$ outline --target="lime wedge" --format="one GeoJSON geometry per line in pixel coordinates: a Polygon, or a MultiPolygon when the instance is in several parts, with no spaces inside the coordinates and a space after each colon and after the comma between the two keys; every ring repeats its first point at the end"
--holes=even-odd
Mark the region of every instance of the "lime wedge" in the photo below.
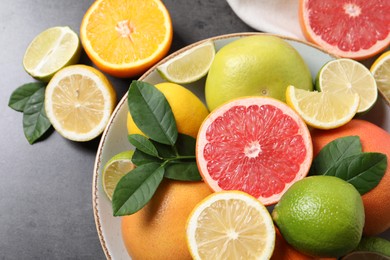
{"type": "Polygon", "coordinates": [[[79,60],[81,52],[81,45],[77,34],[67,26],[63,27],[52,27],[42,32],[34,38],[26,50],[23,60],[24,69],[33,77],[44,82],[48,82],[57,71],[68,65],[76,64],[79,60]]]}
{"type": "Polygon", "coordinates": [[[316,89],[323,92],[331,92],[340,95],[341,98],[347,93],[357,93],[361,99],[357,113],[363,113],[369,110],[373,106],[377,99],[378,93],[377,85],[373,76],[369,70],[363,65],[355,60],[342,58],[330,61],[323,66],[319,72],[316,79],[316,89]]]}
{"type": "Polygon", "coordinates": [[[390,51],[387,51],[378,57],[372,65],[370,69],[376,81],[378,89],[383,97],[387,102],[390,106],[390,51]]]}
{"type": "Polygon", "coordinates": [[[133,155],[134,151],[126,151],[119,153],[112,157],[105,165],[103,169],[102,180],[103,187],[104,191],[110,200],[112,200],[112,196],[116,186],[120,179],[129,172],[135,168],[135,166],[132,162],[131,159],[133,155]]]}
{"type": "Polygon", "coordinates": [[[159,72],[162,77],[171,82],[179,84],[185,84],[193,82],[198,80],[205,76],[208,72],[213,61],[215,56],[215,47],[213,41],[206,41],[193,48],[186,50],[169,60],[163,64],[157,67],[157,71],[159,72]]]}
{"type": "Polygon", "coordinates": [[[339,127],[350,121],[356,114],[359,104],[359,94],[347,92],[342,95],[332,92],[325,92],[309,91],[296,88],[293,86],[288,86],[286,93],[286,98],[287,104],[295,110],[303,119],[307,124],[315,128],[324,129],[331,129],[339,127]]]}

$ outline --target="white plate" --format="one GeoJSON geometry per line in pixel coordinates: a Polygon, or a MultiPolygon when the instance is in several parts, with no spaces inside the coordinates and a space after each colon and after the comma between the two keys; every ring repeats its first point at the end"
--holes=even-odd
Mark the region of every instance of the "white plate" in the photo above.
{"type": "MultiPolygon", "coordinates": [[[[94,215],[98,234],[104,252],[108,259],[130,259],[125,248],[122,240],[120,224],[120,217],[112,217],[112,212],[111,203],[103,191],[101,176],[103,166],[112,156],[122,151],[132,149],[127,139],[127,129],[126,125],[128,109],[127,106],[127,93],[120,101],[115,110],[111,118],[109,123],[102,136],[97,153],[94,169],[93,182],[93,203],[94,215]]],[[[334,58],[316,46],[290,38],[282,37],[292,45],[302,56],[308,65],[314,78],[318,71],[325,63],[334,58]]],[[[148,82],[152,84],[156,84],[164,81],[157,72],[155,68],[160,64],[165,62],[178,54],[199,44],[204,41],[201,41],[186,47],[172,54],[164,59],[138,79],[148,82]]],[[[228,43],[239,38],[262,33],[241,33],[239,34],[234,34],[219,36],[211,38],[214,42],[217,50],[228,43]]],[[[190,89],[204,101],[204,81],[200,81],[186,86],[190,89]]],[[[384,107],[385,110],[377,112],[373,111],[369,112],[385,117],[389,114],[388,107],[384,107]]],[[[388,121],[384,121],[388,126],[388,121]]]]}

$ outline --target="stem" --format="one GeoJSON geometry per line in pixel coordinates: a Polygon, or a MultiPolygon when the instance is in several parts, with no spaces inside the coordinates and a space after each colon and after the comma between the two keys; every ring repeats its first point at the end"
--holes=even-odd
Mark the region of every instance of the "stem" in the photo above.
{"type": "Polygon", "coordinates": [[[162,164],[163,167],[167,164],[172,161],[180,160],[191,159],[195,159],[196,157],[195,155],[181,156],[179,154],[179,156],[171,158],[161,158],[165,161],[162,164]]]}

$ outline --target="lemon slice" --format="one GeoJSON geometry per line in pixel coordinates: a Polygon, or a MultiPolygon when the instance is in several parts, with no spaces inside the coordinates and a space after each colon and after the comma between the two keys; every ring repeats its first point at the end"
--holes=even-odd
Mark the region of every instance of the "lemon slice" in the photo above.
{"type": "Polygon", "coordinates": [[[112,200],[112,196],[117,184],[122,177],[135,168],[135,165],[133,164],[131,159],[133,155],[134,151],[124,151],[112,157],[105,165],[103,169],[102,180],[103,189],[106,194],[110,200],[112,200]]]}
{"type": "Polygon", "coordinates": [[[270,214],[264,205],[259,201],[246,193],[239,191],[225,191],[211,194],[198,204],[193,210],[188,219],[186,230],[187,241],[190,252],[194,259],[269,259],[273,252],[275,240],[275,229],[270,214]]]}
{"type": "Polygon", "coordinates": [[[198,80],[203,77],[207,74],[214,59],[215,55],[215,47],[213,41],[206,41],[193,48],[187,50],[179,54],[165,63],[157,67],[157,71],[161,74],[162,77],[171,82],[179,84],[187,84],[198,80]]]}
{"type": "Polygon", "coordinates": [[[350,121],[355,115],[359,106],[359,94],[347,92],[341,95],[337,92],[323,92],[309,91],[296,88],[293,86],[288,86],[286,93],[286,98],[287,104],[295,110],[303,119],[307,124],[315,128],[324,129],[330,129],[339,127],[350,121]]]}
{"type": "Polygon", "coordinates": [[[342,58],[330,61],[323,66],[317,75],[316,84],[317,90],[324,92],[331,92],[337,94],[341,97],[347,93],[357,93],[361,99],[357,113],[363,113],[369,110],[377,100],[378,92],[377,86],[374,78],[370,71],[363,65],[355,60],[342,58]]]}
{"type": "Polygon", "coordinates": [[[387,51],[378,57],[372,65],[370,69],[370,70],[374,77],[376,81],[377,85],[379,91],[383,97],[387,102],[390,106],[390,51],[387,51]]]}
{"type": "Polygon", "coordinates": [[[84,65],[71,65],[57,72],[46,87],[45,98],[45,110],[50,122],[57,131],[65,138],[75,141],[88,141],[93,139],[102,133],[108,122],[114,108],[116,100],[116,93],[109,81],[101,72],[92,67],[84,65]]]}
{"type": "Polygon", "coordinates": [[[23,60],[24,69],[34,78],[47,82],[50,80],[55,73],[64,67],[69,65],[76,64],[79,60],[81,52],[81,45],[77,34],[71,29],[65,26],[66,27],[52,27],[42,32],[34,38],[26,50],[23,60]]]}

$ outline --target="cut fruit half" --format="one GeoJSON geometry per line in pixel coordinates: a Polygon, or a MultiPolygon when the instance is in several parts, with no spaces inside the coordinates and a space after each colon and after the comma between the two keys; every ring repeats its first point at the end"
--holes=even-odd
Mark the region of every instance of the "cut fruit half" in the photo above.
{"type": "Polygon", "coordinates": [[[109,199],[112,200],[112,196],[117,184],[122,177],[135,168],[135,166],[132,162],[132,157],[135,151],[124,151],[112,157],[105,165],[103,169],[102,179],[102,183],[104,191],[109,199]]]}
{"type": "Polygon", "coordinates": [[[375,55],[390,45],[390,21],[389,17],[390,9],[390,1],[384,0],[357,1],[345,0],[330,0],[326,1],[308,0],[300,0],[299,15],[301,28],[306,38],[310,41],[317,44],[333,54],[343,57],[359,60],[365,59],[375,55]]]}
{"type": "Polygon", "coordinates": [[[190,215],[187,224],[187,241],[190,252],[194,259],[269,259],[273,252],[275,240],[275,229],[270,215],[266,207],[255,198],[243,192],[237,191],[226,191],[211,194],[198,204],[194,209],[190,215]]]}
{"type": "Polygon", "coordinates": [[[268,205],[278,202],[283,193],[294,183],[307,175],[312,159],[312,146],[310,134],[306,125],[299,115],[284,103],[272,98],[258,96],[241,98],[231,101],[213,110],[205,120],[200,128],[197,138],[196,151],[197,164],[204,181],[215,191],[228,190],[241,190],[259,199],[263,204],[268,205]]]}
{"type": "Polygon", "coordinates": [[[375,79],[370,71],[363,65],[355,60],[347,59],[336,59],[325,64],[317,74],[316,85],[317,90],[324,92],[331,92],[338,95],[341,98],[349,93],[356,93],[360,96],[360,101],[357,113],[363,113],[368,111],[376,102],[378,95],[378,88],[375,79]]]}
{"type": "Polygon", "coordinates": [[[167,80],[179,84],[187,84],[198,80],[203,77],[207,74],[214,59],[215,55],[215,47],[213,41],[207,41],[191,49],[185,51],[179,54],[167,62],[157,67],[157,71],[167,80]]]}
{"type": "Polygon", "coordinates": [[[115,106],[116,100],[116,94],[111,84],[103,73],[92,67],[84,65],[73,65],[65,68],[56,73],[46,88],[45,97],[45,111],[53,127],[64,137],[70,140],[77,141],[88,141],[93,139],[102,133],[107,124],[115,106]]]}
{"type": "Polygon", "coordinates": [[[287,104],[295,110],[303,119],[307,124],[315,128],[324,129],[331,129],[339,127],[350,121],[356,114],[359,104],[359,96],[355,93],[346,93],[342,94],[330,92],[321,92],[301,90],[293,86],[289,86],[286,91],[286,98],[287,104]]]}
{"type": "Polygon", "coordinates": [[[387,51],[375,60],[370,69],[370,70],[374,77],[376,81],[377,85],[379,91],[383,97],[387,102],[390,106],[390,51],[387,51]]]}

